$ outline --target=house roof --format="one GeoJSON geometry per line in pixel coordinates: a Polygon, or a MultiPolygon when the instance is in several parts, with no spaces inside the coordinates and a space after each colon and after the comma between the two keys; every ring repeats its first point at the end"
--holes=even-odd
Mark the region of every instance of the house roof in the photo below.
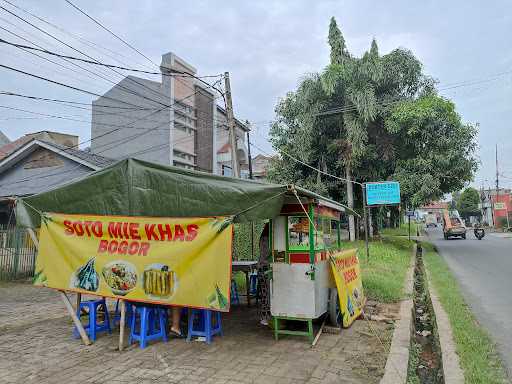
{"type": "Polygon", "coordinates": [[[231,143],[225,143],[223,146],[218,149],[217,154],[226,153],[230,152],[231,145],[229,144],[231,143]]]}
{"type": "Polygon", "coordinates": [[[27,136],[23,136],[11,142],[1,146],[0,149],[0,160],[6,157],[11,153],[13,152],[21,146],[31,140],[31,138],[27,136]]]}
{"type": "Polygon", "coordinates": [[[44,141],[36,138],[28,138],[28,141],[22,143],[26,137],[25,135],[24,137],[20,138],[17,148],[7,155],[0,159],[0,173],[9,168],[23,158],[25,158],[39,148],[44,148],[83,165],[93,170],[99,170],[114,163],[115,161],[102,156],[97,155],[84,151],[67,147],[51,142],[44,141]]]}

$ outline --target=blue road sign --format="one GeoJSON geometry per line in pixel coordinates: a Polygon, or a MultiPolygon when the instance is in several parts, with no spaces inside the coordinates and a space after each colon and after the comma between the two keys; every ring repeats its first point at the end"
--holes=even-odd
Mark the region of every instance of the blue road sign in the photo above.
{"type": "Polygon", "coordinates": [[[400,186],[398,182],[378,182],[374,183],[365,183],[366,193],[366,202],[368,206],[377,205],[387,205],[400,204],[400,186]]]}

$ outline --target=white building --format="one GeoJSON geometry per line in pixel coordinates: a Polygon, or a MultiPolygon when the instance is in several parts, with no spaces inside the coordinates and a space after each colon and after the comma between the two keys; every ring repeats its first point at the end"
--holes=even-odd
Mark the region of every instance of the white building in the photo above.
{"type": "MultiPolygon", "coordinates": [[[[92,103],[91,152],[114,159],[133,157],[166,165],[171,165],[213,173],[221,174],[226,163],[225,155],[219,157],[217,151],[230,141],[224,108],[217,105],[218,94],[198,80],[190,76],[175,75],[174,70],[196,75],[197,69],[171,52],[162,56],[161,70],[163,79],[159,82],[132,76],[127,76],[107,92],[92,103]]],[[[245,141],[246,125],[237,120],[236,130],[238,157],[241,166],[247,162],[247,153],[245,141]]]]}

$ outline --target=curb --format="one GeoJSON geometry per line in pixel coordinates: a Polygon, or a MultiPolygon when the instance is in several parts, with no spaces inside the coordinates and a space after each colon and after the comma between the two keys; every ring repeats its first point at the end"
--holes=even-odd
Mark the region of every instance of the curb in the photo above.
{"type": "Polygon", "coordinates": [[[405,384],[407,379],[411,331],[413,302],[412,298],[414,277],[414,269],[416,258],[417,244],[414,244],[412,254],[411,263],[405,279],[404,292],[408,298],[401,302],[399,314],[400,318],[394,330],[390,349],[384,371],[384,375],[379,384],[405,384]]]}
{"type": "Polygon", "coordinates": [[[444,379],[446,383],[455,384],[464,384],[465,381],[463,372],[460,366],[460,362],[453,339],[453,334],[448,316],[441,304],[431,281],[427,268],[424,268],[427,274],[429,295],[431,300],[436,320],[437,328],[442,359],[444,379]]]}

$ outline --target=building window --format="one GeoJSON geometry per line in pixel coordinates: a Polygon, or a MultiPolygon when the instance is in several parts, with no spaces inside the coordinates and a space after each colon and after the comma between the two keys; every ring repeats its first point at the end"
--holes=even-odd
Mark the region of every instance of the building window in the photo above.
{"type": "Polygon", "coordinates": [[[222,175],[232,177],[233,175],[232,169],[231,167],[226,165],[222,165],[222,175]]]}

